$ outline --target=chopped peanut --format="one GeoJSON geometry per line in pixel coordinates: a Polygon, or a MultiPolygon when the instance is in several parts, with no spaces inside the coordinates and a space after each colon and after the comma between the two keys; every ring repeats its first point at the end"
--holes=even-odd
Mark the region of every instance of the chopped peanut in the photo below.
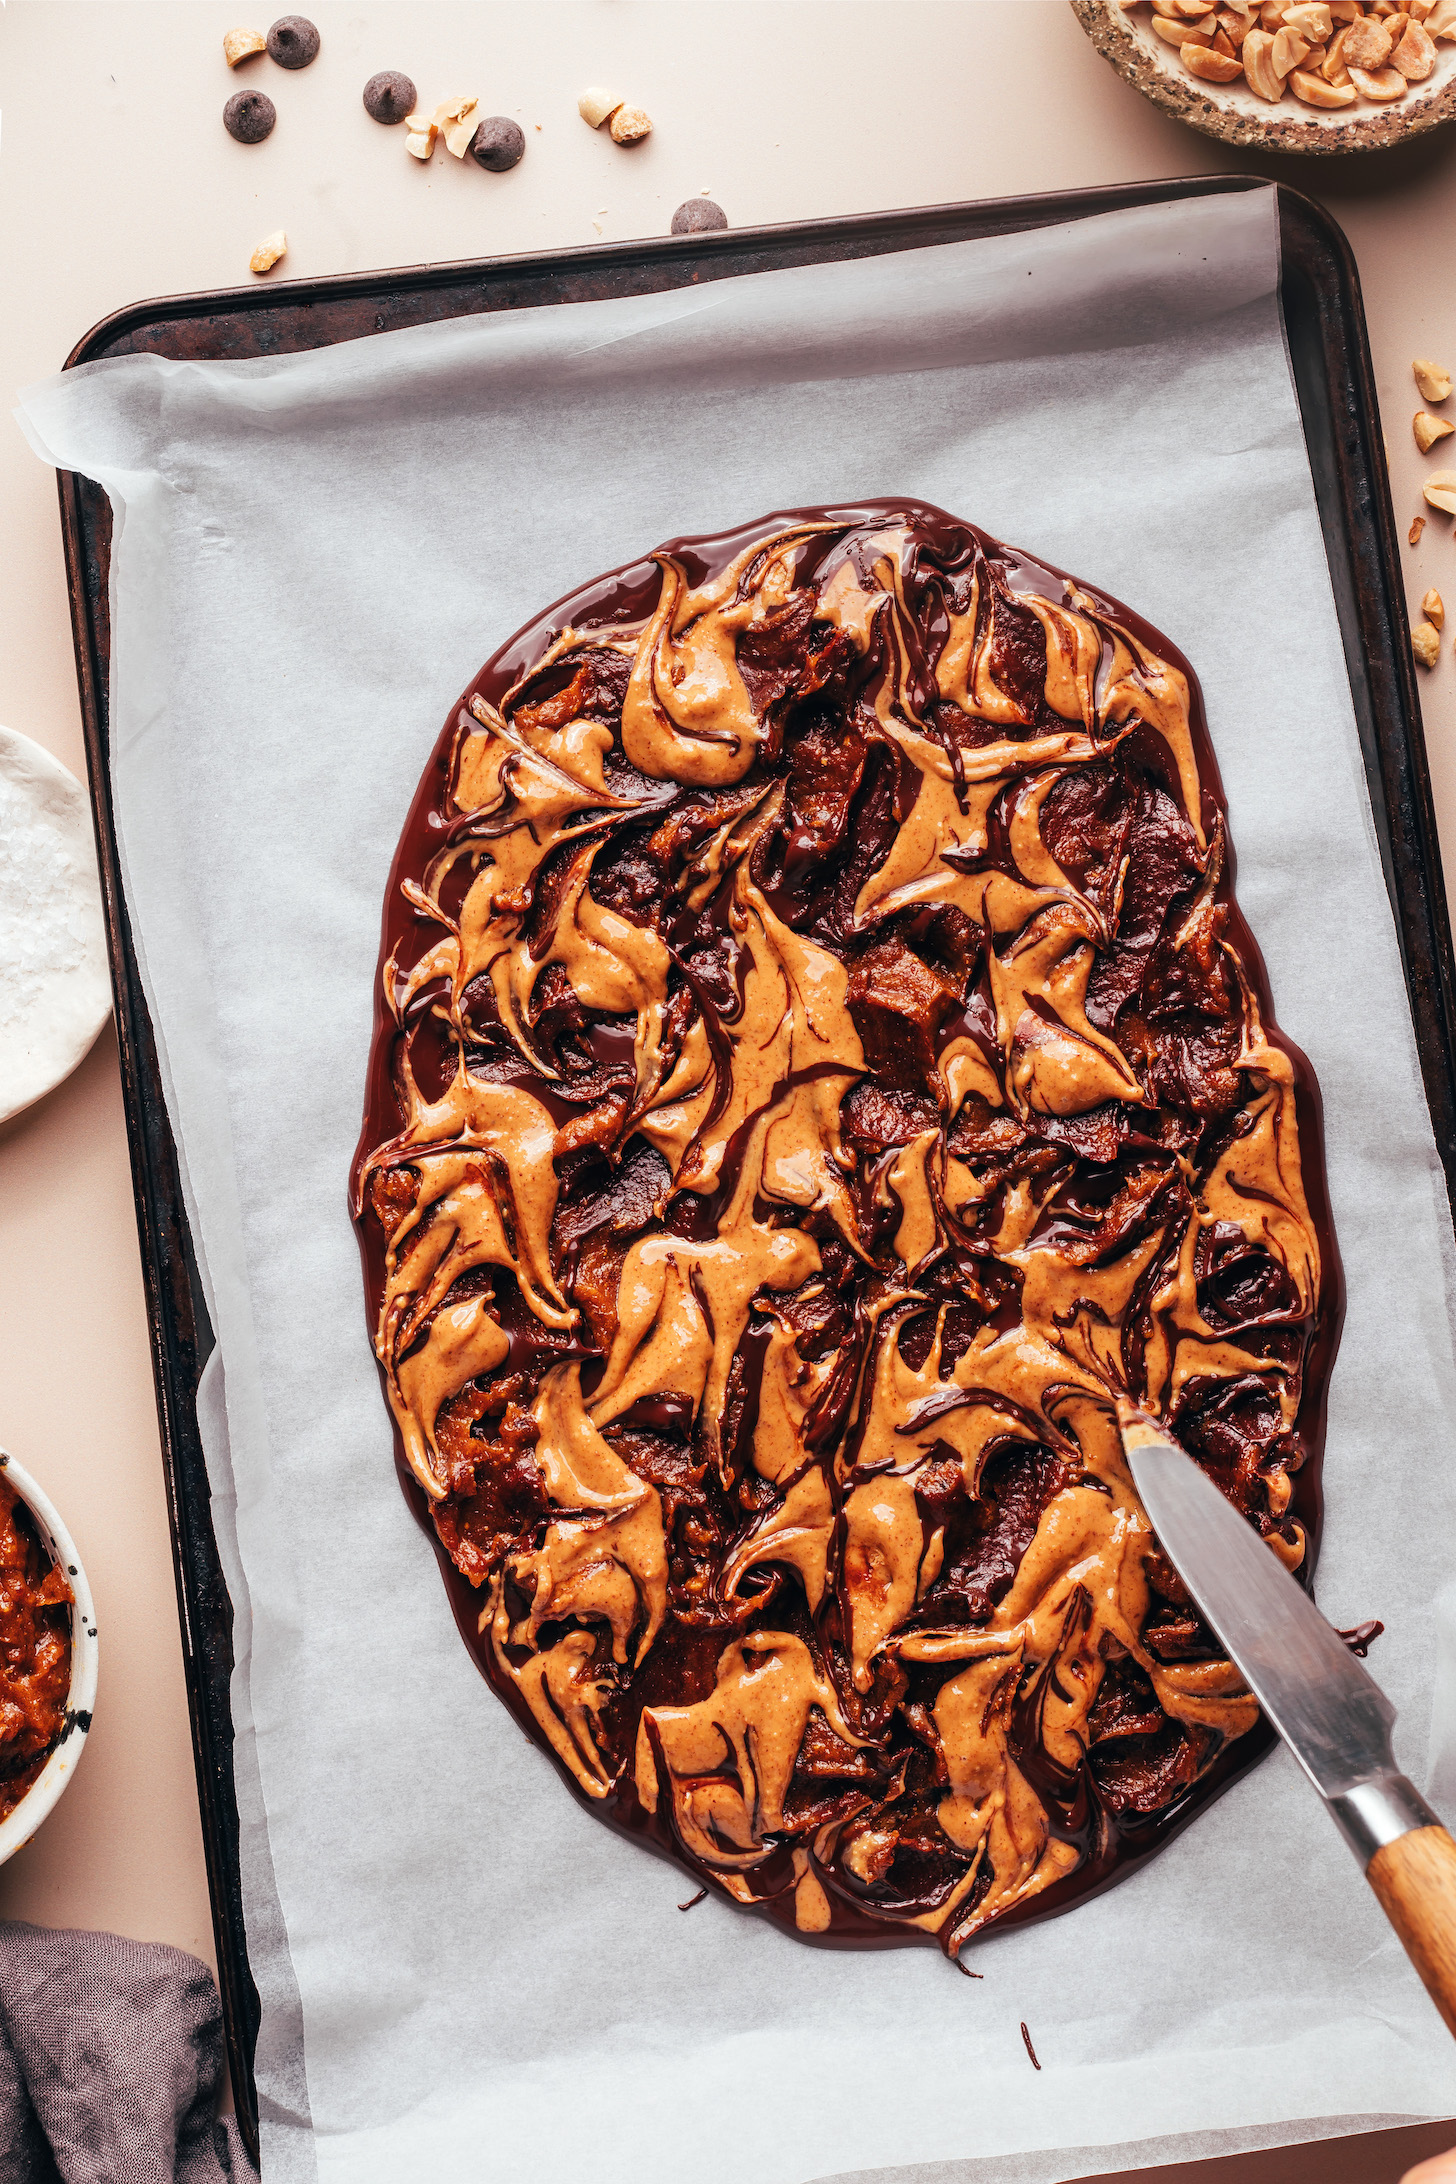
{"type": "Polygon", "coordinates": [[[1275,74],[1282,79],[1288,76],[1294,68],[1301,66],[1310,53],[1309,43],[1295,31],[1285,26],[1275,34],[1270,55],[1270,62],[1275,74]]]}
{"type": "Polygon", "coordinates": [[[433,118],[422,114],[408,116],[406,122],[405,148],[410,155],[423,162],[430,160],[438,135],[438,126],[433,118]]]}
{"type": "Polygon", "coordinates": [[[1443,402],[1450,396],[1452,385],[1451,375],[1445,368],[1427,359],[1413,360],[1412,369],[1414,378],[1423,397],[1429,402],[1443,402]]]}
{"type": "Polygon", "coordinates": [[[1439,633],[1431,623],[1424,620],[1416,624],[1412,632],[1412,650],[1416,659],[1427,668],[1434,667],[1439,656],[1439,633]]]}
{"type": "Polygon", "coordinates": [[[1334,84],[1349,84],[1348,68],[1342,55],[1347,32],[1347,26],[1338,30],[1331,43],[1320,72],[1327,82],[1334,84]]]}
{"type": "Polygon", "coordinates": [[[1440,594],[1435,588],[1429,588],[1421,601],[1422,612],[1438,631],[1444,627],[1444,604],[1440,594]]]}
{"type": "Polygon", "coordinates": [[[231,68],[235,68],[244,60],[256,54],[266,52],[267,48],[266,37],[261,32],[239,28],[230,30],[224,35],[223,46],[226,63],[231,68]]]}
{"type": "Polygon", "coordinates": [[[260,274],[266,272],[285,255],[288,247],[286,232],[279,230],[265,238],[254,250],[249,261],[250,271],[260,274]]]}
{"type": "Polygon", "coordinates": [[[1420,23],[1409,22],[1391,55],[1391,66],[1398,70],[1408,81],[1422,81],[1431,74],[1435,67],[1437,57],[1434,43],[1420,23]]]}
{"type": "MultiPolygon", "coordinates": [[[[1410,84],[1423,82],[1433,73],[1438,58],[1434,40],[1444,36],[1456,42],[1456,0],[1223,0],[1210,9],[1200,0],[1151,0],[1150,28],[1160,42],[1177,48],[1184,68],[1204,82],[1232,85],[1241,73],[1252,92],[1272,105],[1291,92],[1306,106],[1330,113],[1352,107],[1359,99],[1386,105],[1402,100],[1410,84]]],[[[1141,0],[1120,0],[1125,8],[1137,7],[1141,0]]],[[[626,109],[613,122],[613,135],[626,109]]]]}
{"type": "Polygon", "coordinates": [[[578,101],[578,111],[593,129],[599,128],[623,103],[619,94],[599,87],[593,87],[581,92],[578,101]]]}
{"type": "Polygon", "coordinates": [[[1180,49],[1182,60],[1191,73],[1205,81],[1228,83],[1234,81],[1243,74],[1243,63],[1236,57],[1216,50],[1212,47],[1189,42],[1180,49]]]}
{"type": "Polygon", "coordinates": [[[1423,497],[1429,505],[1448,513],[1456,514],[1456,471],[1434,471],[1429,473],[1423,484],[1423,497]]]}
{"type": "Polygon", "coordinates": [[[1249,32],[1244,42],[1242,52],[1245,76],[1252,90],[1271,103],[1277,103],[1284,96],[1284,83],[1272,65],[1271,56],[1275,41],[1273,35],[1263,30],[1249,32]]]}
{"type": "Polygon", "coordinates": [[[1325,81],[1322,77],[1296,68],[1289,78],[1290,87],[1298,99],[1311,106],[1328,110],[1353,104],[1357,95],[1353,83],[1342,86],[1325,81]]]}
{"type": "Polygon", "coordinates": [[[1373,17],[1367,17],[1348,27],[1344,51],[1346,65],[1369,71],[1384,67],[1391,49],[1390,36],[1384,24],[1373,17]]]}
{"type": "Polygon", "coordinates": [[[458,159],[463,159],[474,136],[478,122],[478,97],[470,96],[447,101],[438,106],[433,117],[434,127],[443,138],[450,153],[458,159]]]}
{"type": "Polygon", "coordinates": [[[609,125],[609,132],[614,142],[623,145],[639,142],[651,133],[653,124],[645,111],[639,107],[621,105],[612,116],[609,125]]]}
{"type": "Polygon", "coordinates": [[[1456,428],[1446,419],[1436,417],[1427,412],[1418,411],[1413,418],[1413,431],[1419,450],[1424,454],[1440,439],[1451,434],[1456,428]]]}
{"type": "Polygon", "coordinates": [[[1408,534],[1408,544],[1413,547],[1417,545],[1426,526],[1427,518],[1418,515],[1413,519],[1408,534]]]}

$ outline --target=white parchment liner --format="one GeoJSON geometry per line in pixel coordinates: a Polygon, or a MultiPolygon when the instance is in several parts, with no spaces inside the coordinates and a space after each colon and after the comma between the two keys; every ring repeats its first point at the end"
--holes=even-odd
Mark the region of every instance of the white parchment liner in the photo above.
{"type": "Polygon", "coordinates": [[[1280,1752],[1137,1876],[1060,1920],[977,1944],[971,1984],[929,1949],[826,1953],[713,1899],[682,1917],[683,1876],[585,1813],[483,1683],[454,1629],[432,1555],[397,1492],[344,1192],[360,1116],[384,878],[417,777],[455,694],[513,628],[583,580],[673,535],[729,528],[780,507],[904,493],[933,501],[1120,594],[1186,649],[1202,679],[1231,809],[1240,899],[1267,958],[1279,1020],[1317,1067],[1349,1309],[1332,1393],[1320,1599],[1335,1620],[1386,1619],[1371,1665],[1400,1706],[1399,1757],[1437,1800],[1456,1801],[1450,1647],[1453,1516],[1450,1226],[1420,1083],[1279,315],[1273,192],[1117,213],[1036,233],[714,283],[659,296],[478,317],[236,367],[125,357],[31,389],[21,416],[39,452],[104,482],[114,503],[112,753],[125,876],[221,1352],[203,1403],[240,1644],[234,1694],[251,1952],[266,2006],[259,2061],[267,2178],[517,2180],[543,2184],[798,2184],[835,2175],[1039,2181],[1329,2133],[1331,2120],[1448,2114],[1456,2104],[1451,2044],[1318,1803],[1280,1752]]]}

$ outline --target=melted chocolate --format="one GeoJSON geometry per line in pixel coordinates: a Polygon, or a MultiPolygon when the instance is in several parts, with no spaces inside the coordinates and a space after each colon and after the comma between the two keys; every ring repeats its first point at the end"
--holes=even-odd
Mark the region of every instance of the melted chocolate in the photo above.
{"type": "Polygon", "coordinates": [[[681,541],[572,595],[508,643],[468,688],[424,774],[391,874],[365,1120],[353,1181],[369,1304],[406,1494],[433,1538],[461,1629],[491,1683],[599,1813],[805,1937],[833,1943],[932,1938],[951,1955],[982,1926],[1046,1915],[1106,1886],[1160,1846],[1272,1740],[1155,1542],[1121,1456],[1119,1400],[1161,1416],[1287,1564],[1308,1578],[1317,1544],[1324,1400],[1342,1306],[1312,1073],[1272,1024],[1264,967],[1233,897],[1233,857],[1196,683],[1181,656],[1128,609],[929,507],[893,502],[775,515],[727,537],[681,541]]]}

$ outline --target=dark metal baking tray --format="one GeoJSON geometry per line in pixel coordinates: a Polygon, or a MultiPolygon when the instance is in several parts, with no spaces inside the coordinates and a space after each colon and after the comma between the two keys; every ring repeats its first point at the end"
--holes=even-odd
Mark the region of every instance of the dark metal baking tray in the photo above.
{"type": "MultiPolygon", "coordinates": [[[[78,672],[116,999],[122,1069],[200,1800],[231,2071],[242,2129],[256,2152],[257,2110],[251,2062],[259,2015],[242,1912],[230,1710],[231,1610],[219,1563],[196,1415],[196,1384],[214,1342],[188,1233],[176,1157],[121,884],[111,798],[108,716],[110,504],[91,480],[63,472],[58,479],[78,672]]],[[[1278,188],[1284,320],[1334,588],[1380,849],[1395,917],[1431,1117],[1449,1188],[1456,1193],[1456,974],[1372,368],[1355,263],[1338,225],[1308,198],[1278,188]]],[[[231,360],[276,355],[458,315],[650,292],[733,275],[1031,229],[1131,206],[1265,186],[1231,175],[1069,192],[262,286],[140,303],[105,319],[78,344],[66,366],[146,351],[174,358],[231,360]]]]}

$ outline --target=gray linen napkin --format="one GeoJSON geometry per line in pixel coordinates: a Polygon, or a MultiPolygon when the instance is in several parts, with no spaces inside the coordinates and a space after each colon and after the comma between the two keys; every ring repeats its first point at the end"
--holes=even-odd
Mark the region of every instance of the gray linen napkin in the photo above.
{"type": "Polygon", "coordinates": [[[223,2064],[221,2016],[217,1990],[206,1965],[182,1951],[104,1933],[46,1929],[19,1922],[0,1922],[0,2184],[249,2184],[255,2175],[233,2117],[214,2118],[223,2064]]]}

